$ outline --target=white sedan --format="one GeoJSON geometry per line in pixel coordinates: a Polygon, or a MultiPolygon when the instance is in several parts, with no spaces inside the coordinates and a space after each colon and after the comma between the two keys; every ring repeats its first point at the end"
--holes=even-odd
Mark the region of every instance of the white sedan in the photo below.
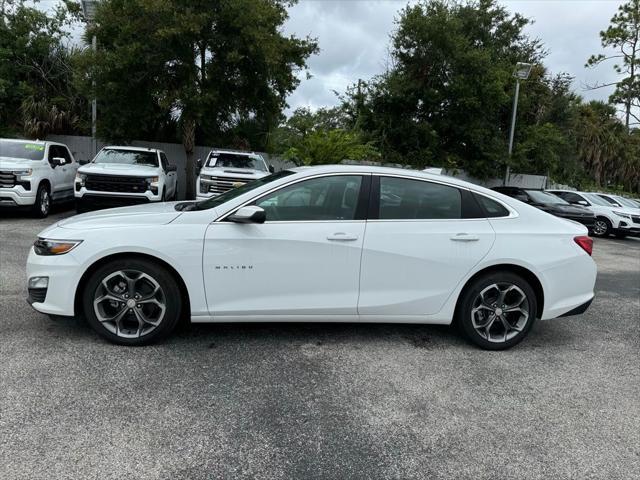
{"type": "Polygon", "coordinates": [[[102,337],[123,345],[149,344],[170,333],[183,315],[195,322],[264,322],[268,321],[325,322],[384,322],[458,325],[467,338],[484,349],[507,349],[523,339],[536,321],[583,313],[593,299],[596,267],[591,257],[592,242],[584,226],[551,215],[499,193],[447,177],[415,171],[361,166],[327,166],[281,171],[204,201],[155,204],[109,210],[72,217],[43,230],[31,250],[27,264],[29,301],[36,310],[54,316],[83,316],[102,337]]]}

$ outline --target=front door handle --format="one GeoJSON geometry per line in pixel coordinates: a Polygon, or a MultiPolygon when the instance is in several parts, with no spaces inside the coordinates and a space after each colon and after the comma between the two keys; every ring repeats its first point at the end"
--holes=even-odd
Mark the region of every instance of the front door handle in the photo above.
{"type": "Polygon", "coordinates": [[[354,241],[358,239],[357,235],[348,234],[343,232],[338,232],[327,236],[327,240],[334,241],[354,241]]]}
{"type": "Polygon", "coordinates": [[[478,241],[479,239],[480,238],[476,235],[464,233],[459,233],[451,237],[452,242],[453,241],[463,241],[461,242],[478,241]]]}

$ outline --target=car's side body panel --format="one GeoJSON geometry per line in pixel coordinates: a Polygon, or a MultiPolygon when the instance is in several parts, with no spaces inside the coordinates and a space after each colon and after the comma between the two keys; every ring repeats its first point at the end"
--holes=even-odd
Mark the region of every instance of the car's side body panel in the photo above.
{"type": "Polygon", "coordinates": [[[361,252],[365,226],[365,221],[344,222],[269,222],[262,224],[238,224],[231,222],[213,223],[206,232],[203,260],[203,272],[210,311],[214,318],[221,321],[228,315],[353,315],[357,314],[358,286],[361,252]],[[351,241],[332,240],[337,233],[355,239],[351,241]]]}
{"type": "Polygon", "coordinates": [[[73,315],[75,293],[86,270],[105,256],[123,253],[149,255],[169,264],[185,283],[189,294],[192,320],[197,322],[264,321],[364,321],[447,324],[451,322],[460,293],[469,279],[482,270],[499,265],[516,265],[531,271],[541,283],[545,298],[542,319],[557,317],[593,298],[595,267],[593,260],[572,240],[575,236],[587,234],[586,227],[557,218],[495,192],[452,179],[412,172],[394,173],[464,188],[498,200],[510,208],[511,214],[504,218],[425,221],[394,221],[304,222],[268,222],[262,225],[238,224],[222,221],[231,212],[258,197],[287,184],[317,175],[374,174],[379,170],[371,167],[322,167],[305,170],[245,194],[212,210],[176,212],[170,204],[125,208],[115,213],[77,217],[40,233],[43,237],[59,239],[80,239],[84,242],[67,255],[56,257],[37,256],[31,250],[27,272],[29,277],[44,275],[51,277],[50,289],[44,302],[32,305],[39,311],[59,315],[73,315]],[[353,235],[355,240],[347,242],[334,242],[326,238],[337,233],[353,235]],[[461,233],[476,236],[478,240],[457,242],[451,238],[461,233]]]}
{"type": "Polygon", "coordinates": [[[358,311],[360,315],[431,315],[439,312],[455,287],[487,254],[493,245],[495,234],[487,219],[464,219],[460,220],[368,220],[362,257],[360,292],[358,311]]]}

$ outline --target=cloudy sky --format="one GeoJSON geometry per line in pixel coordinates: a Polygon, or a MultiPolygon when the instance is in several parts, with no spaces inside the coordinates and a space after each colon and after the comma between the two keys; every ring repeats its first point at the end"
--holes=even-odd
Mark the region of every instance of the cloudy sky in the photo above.
{"type": "MultiPolygon", "coordinates": [[[[317,38],[321,52],[308,60],[312,79],[304,80],[288,100],[291,109],[302,106],[315,108],[337,104],[337,99],[333,91],[342,92],[359,78],[366,79],[384,70],[385,60],[388,56],[389,36],[393,31],[398,11],[407,4],[407,0],[301,0],[290,11],[290,18],[285,27],[286,33],[317,38]]],[[[552,73],[566,72],[575,77],[574,89],[586,98],[607,99],[611,89],[586,90],[586,85],[611,82],[614,78],[611,65],[603,65],[595,69],[585,69],[584,64],[590,55],[601,51],[598,32],[606,28],[622,0],[501,0],[511,12],[518,12],[536,22],[527,29],[529,36],[541,39],[549,51],[545,64],[552,73]]]]}

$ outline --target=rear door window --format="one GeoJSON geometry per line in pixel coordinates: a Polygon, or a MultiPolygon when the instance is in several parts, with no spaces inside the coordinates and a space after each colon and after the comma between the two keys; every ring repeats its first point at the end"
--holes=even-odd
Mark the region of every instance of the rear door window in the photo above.
{"type": "Polygon", "coordinates": [[[383,177],[380,180],[379,207],[378,218],[382,220],[421,219],[462,219],[462,196],[460,190],[454,187],[426,181],[394,177],[383,177]]]}

